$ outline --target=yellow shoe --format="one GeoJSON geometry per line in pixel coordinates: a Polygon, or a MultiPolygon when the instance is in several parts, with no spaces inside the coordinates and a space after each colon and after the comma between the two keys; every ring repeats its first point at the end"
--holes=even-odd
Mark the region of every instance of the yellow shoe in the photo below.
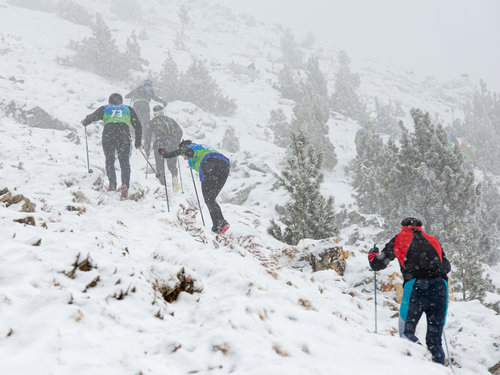
{"type": "Polygon", "coordinates": [[[179,191],[179,183],[178,178],[179,177],[175,176],[172,178],[173,190],[175,192],[179,191]]]}

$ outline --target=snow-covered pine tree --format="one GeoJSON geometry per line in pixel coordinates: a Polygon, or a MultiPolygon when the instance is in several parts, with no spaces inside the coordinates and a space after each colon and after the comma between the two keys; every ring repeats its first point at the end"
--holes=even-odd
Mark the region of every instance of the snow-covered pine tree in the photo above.
{"type": "Polygon", "coordinates": [[[453,290],[461,293],[463,300],[467,301],[475,299],[483,301],[487,291],[491,291],[492,283],[485,271],[481,260],[484,255],[483,249],[481,245],[482,239],[477,235],[478,231],[482,233],[481,228],[473,223],[457,220],[457,223],[453,226],[454,243],[450,245],[452,252],[448,251],[448,256],[452,264],[452,269],[450,281],[453,286],[453,290]]]}
{"type": "Polygon", "coordinates": [[[148,61],[141,57],[140,47],[134,30],[131,35],[127,39],[125,56],[123,57],[127,60],[129,68],[134,70],[141,71],[143,70],[143,66],[149,65],[148,61]]]}
{"type": "Polygon", "coordinates": [[[350,59],[345,51],[340,51],[338,54],[338,61],[339,65],[335,81],[335,88],[331,98],[332,104],[332,109],[363,124],[367,123],[368,117],[366,107],[361,101],[357,93],[357,90],[360,85],[360,78],[358,74],[351,72],[350,65],[350,59]]]}
{"type": "Polygon", "coordinates": [[[280,91],[283,98],[293,100],[297,100],[300,95],[300,86],[295,79],[293,70],[287,65],[284,65],[278,74],[278,82],[275,88],[280,91]]]}
{"type": "Polygon", "coordinates": [[[351,183],[356,192],[355,195],[359,207],[368,213],[377,213],[380,209],[380,200],[378,196],[380,192],[378,186],[380,183],[380,177],[377,172],[385,162],[390,163],[394,154],[391,154],[392,147],[384,148],[384,144],[382,138],[374,132],[373,128],[367,126],[365,135],[361,140],[357,157],[353,159],[349,165],[349,169],[353,175],[351,183]]]}
{"type": "Polygon", "coordinates": [[[179,90],[180,81],[180,77],[178,67],[172,56],[169,51],[167,57],[165,60],[161,71],[158,79],[155,85],[157,87],[159,95],[163,98],[169,102],[179,99],[180,95],[179,90]]]}
{"type": "Polygon", "coordinates": [[[478,187],[481,199],[480,200],[478,209],[479,217],[478,224],[484,234],[481,238],[480,246],[482,255],[482,261],[487,264],[497,264],[500,260],[500,249],[497,244],[500,244],[500,196],[497,184],[494,183],[491,178],[485,177],[478,187]]]}
{"type": "Polygon", "coordinates": [[[192,102],[203,109],[218,115],[231,115],[236,109],[236,104],[234,100],[227,97],[222,94],[220,88],[210,74],[209,70],[202,61],[194,60],[186,72],[181,74],[179,88],[179,99],[192,102]]]}
{"type": "Polygon", "coordinates": [[[375,131],[394,136],[396,136],[400,130],[398,126],[398,121],[393,114],[395,111],[393,108],[392,103],[382,104],[376,96],[375,101],[376,118],[373,124],[375,131]]]}
{"type": "Polygon", "coordinates": [[[328,94],[326,78],[319,68],[319,61],[315,58],[310,58],[307,67],[306,72],[307,76],[305,81],[301,82],[301,94],[296,103],[293,109],[294,116],[291,121],[291,128],[293,132],[303,131],[317,151],[323,155],[324,165],[325,169],[331,169],[337,164],[337,158],[334,147],[328,136],[329,130],[327,124],[330,115],[328,99],[328,94]]]}
{"type": "Polygon", "coordinates": [[[289,66],[292,68],[297,69],[302,67],[304,55],[295,39],[291,29],[287,28],[283,32],[282,37],[280,41],[284,64],[289,66]]]}
{"type": "Polygon", "coordinates": [[[291,201],[285,205],[285,215],[282,220],[285,225],[284,231],[273,219],[268,230],[269,234],[282,241],[295,246],[300,240],[305,238],[318,239],[328,238],[336,235],[338,231],[333,205],[333,197],[325,198],[320,191],[320,186],[323,180],[323,175],[321,171],[322,157],[309,142],[303,132],[291,134],[291,143],[286,162],[286,166],[278,180],[280,184],[291,195],[291,201]]]}
{"type": "MultiPolygon", "coordinates": [[[[449,147],[444,129],[431,123],[429,114],[418,110],[411,110],[415,128],[413,134],[402,126],[402,134],[398,146],[391,140],[377,152],[377,143],[373,144],[374,157],[367,160],[364,167],[359,160],[354,162],[352,185],[356,191],[356,199],[361,209],[366,212],[378,214],[383,217],[386,233],[391,235],[403,217],[416,216],[423,220],[426,231],[433,234],[439,239],[453,264],[453,276],[450,282],[460,284],[455,287],[462,291],[465,299],[480,298],[488,288],[489,284],[481,263],[485,256],[494,246],[495,240],[490,233],[497,233],[497,216],[488,211],[488,203],[480,196],[482,189],[475,184],[474,176],[464,168],[463,157],[458,147],[449,147]],[[495,222],[488,225],[486,221],[495,222]]],[[[484,199],[492,199],[497,192],[488,190],[489,194],[484,199]]],[[[492,209],[498,208],[493,204],[492,209]]]]}
{"type": "Polygon", "coordinates": [[[464,141],[475,148],[478,166],[483,167],[496,174],[500,174],[500,149],[498,145],[500,142],[500,127],[498,126],[500,115],[500,97],[498,94],[489,92],[484,81],[480,81],[480,87],[474,94],[472,99],[465,109],[465,117],[463,122],[457,121],[455,127],[457,128],[459,137],[464,141]]]}
{"type": "MultiPolygon", "coordinates": [[[[425,222],[427,230],[433,233],[446,235],[450,225],[454,222],[457,217],[466,217],[475,215],[475,209],[478,197],[473,175],[465,170],[463,166],[463,158],[458,148],[450,148],[448,144],[446,134],[441,125],[436,126],[432,124],[428,113],[424,113],[420,110],[413,109],[411,113],[415,129],[413,133],[403,132],[399,154],[399,164],[396,168],[401,176],[393,186],[401,193],[399,213],[411,211],[425,222]]],[[[386,216],[392,215],[387,211],[386,216]]]]}
{"type": "Polygon", "coordinates": [[[283,110],[281,108],[274,110],[273,109],[270,113],[269,125],[274,135],[274,142],[277,146],[284,147],[288,147],[290,143],[290,125],[287,120],[287,118],[283,110]]]}
{"type": "Polygon", "coordinates": [[[122,53],[118,49],[109,28],[100,14],[96,14],[96,19],[92,26],[92,36],[79,41],[70,41],[69,48],[75,51],[75,55],[68,59],[62,61],[69,65],[74,66],[83,70],[87,70],[102,76],[110,78],[123,79],[127,78],[129,67],[127,62],[122,53]]]}

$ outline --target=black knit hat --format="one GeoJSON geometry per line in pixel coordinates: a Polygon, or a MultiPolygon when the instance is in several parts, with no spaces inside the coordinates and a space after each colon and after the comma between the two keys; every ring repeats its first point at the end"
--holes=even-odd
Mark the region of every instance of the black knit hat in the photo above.
{"type": "Polygon", "coordinates": [[[189,140],[183,140],[179,143],[178,147],[181,148],[182,148],[187,145],[192,144],[193,143],[189,140]]]}
{"type": "Polygon", "coordinates": [[[112,94],[111,94],[108,100],[108,103],[111,104],[116,105],[123,104],[123,97],[118,93],[114,93],[112,94]]]}
{"type": "Polygon", "coordinates": [[[416,218],[410,217],[406,217],[408,218],[403,219],[401,223],[402,226],[414,226],[418,227],[422,226],[422,221],[416,218]]]}

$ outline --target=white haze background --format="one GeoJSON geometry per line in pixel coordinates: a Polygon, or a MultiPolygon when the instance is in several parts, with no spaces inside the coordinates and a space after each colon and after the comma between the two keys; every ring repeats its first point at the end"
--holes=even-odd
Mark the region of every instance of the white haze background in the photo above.
{"type": "Polygon", "coordinates": [[[276,22],[289,26],[299,35],[312,31],[319,41],[333,45],[338,49],[344,49],[351,57],[378,60],[391,67],[405,71],[413,71],[419,75],[430,75],[443,80],[455,79],[462,74],[469,74],[474,83],[483,78],[493,91],[500,92],[500,75],[498,71],[500,64],[500,1],[494,0],[475,1],[471,0],[375,0],[286,0],[209,0],[210,3],[224,4],[237,12],[245,12],[271,23],[276,22]]]}

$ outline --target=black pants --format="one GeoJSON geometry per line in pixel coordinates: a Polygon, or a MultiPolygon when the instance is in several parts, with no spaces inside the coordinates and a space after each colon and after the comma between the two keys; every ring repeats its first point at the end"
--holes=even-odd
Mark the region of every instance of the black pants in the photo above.
{"type": "Polygon", "coordinates": [[[106,172],[108,176],[110,185],[116,185],[115,158],[115,152],[117,152],[121,170],[121,184],[129,186],[130,180],[130,168],[131,140],[130,135],[124,131],[116,131],[112,132],[103,132],[102,139],[102,144],[105,156],[106,172]]]}
{"type": "Polygon", "coordinates": [[[164,160],[166,160],[167,166],[173,177],[177,176],[178,172],[177,163],[177,158],[169,158],[165,159],[158,153],[158,149],[164,146],[165,142],[155,142],[153,146],[155,163],[156,163],[156,168],[160,182],[163,184],[165,171],[164,170],[164,160]]]}
{"type": "Polygon", "coordinates": [[[205,180],[205,181],[201,183],[204,200],[208,208],[213,223],[212,230],[215,231],[215,229],[225,221],[225,220],[222,214],[220,206],[217,204],[216,199],[227,179],[229,174],[229,164],[222,160],[217,158],[210,158],[201,166],[205,180]]]}
{"type": "Polygon", "coordinates": [[[142,127],[142,132],[143,136],[145,136],[149,130],[150,114],[150,107],[149,102],[136,102],[133,107],[141,123],[142,127]]]}
{"type": "Polygon", "coordinates": [[[439,363],[444,364],[445,358],[441,338],[446,317],[448,298],[448,286],[446,281],[441,278],[418,278],[407,281],[404,285],[404,292],[401,304],[399,324],[400,336],[408,339],[414,342],[420,342],[415,335],[417,325],[423,313],[425,312],[427,320],[426,344],[432,355],[432,361],[439,363]]]}

